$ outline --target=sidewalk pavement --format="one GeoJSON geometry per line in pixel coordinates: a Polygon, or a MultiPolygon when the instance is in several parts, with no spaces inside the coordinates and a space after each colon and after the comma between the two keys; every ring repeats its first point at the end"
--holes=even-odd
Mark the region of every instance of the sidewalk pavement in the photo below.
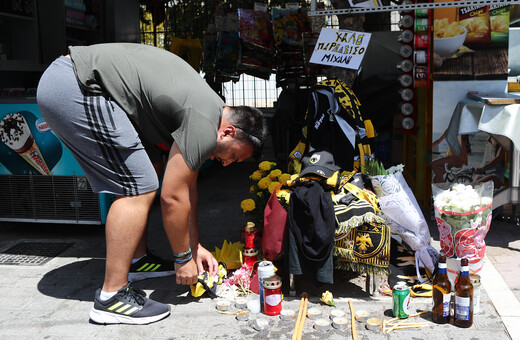
{"type": "MultiPolygon", "coordinates": [[[[0,339],[246,339],[291,339],[295,321],[283,321],[277,316],[253,314],[249,321],[237,321],[233,315],[221,315],[215,310],[216,301],[206,297],[196,299],[190,296],[189,287],[176,285],[173,277],[146,280],[134,283],[152,298],[172,306],[172,313],[168,318],[152,324],[140,326],[122,325],[97,325],[89,322],[88,314],[93,305],[94,292],[103,283],[105,246],[103,228],[99,226],[1,222],[0,227],[0,253],[21,242],[69,242],[73,244],[56,257],[41,265],[0,265],[0,288],[3,300],[0,306],[0,339]],[[266,319],[269,324],[268,330],[258,331],[252,327],[255,319],[266,319]]],[[[486,239],[487,257],[482,274],[481,313],[475,314],[473,326],[464,330],[451,324],[443,325],[431,324],[425,328],[395,330],[387,335],[366,329],[362,323],[355,322],[358,339],[495,339],[520,339],[520,280],[519,276],[520,256],[520,227],[513,223],[493,222],[486,239]]],[[[240,241],[240,233],[245,221],[240,211],[240,201],[248,195],[249,177],[257,165],[246,162],[225,168],[211,167],[200,178],[199,217],[202,244],[210,250],[221,246],[224,240],[240,241]]],[[[387,320],[392,318],[392,298],[387,296],[372,296],[365,290],[363,276],[350,280],[343,278],[326,288],[333,293],[337,307],[345,311],[350,320],[349,300],[355,310],[368,310],[372,317],[387,320]]],[[[331,309],[318,301],[325,287],[316,287],[312,283],[299,281],[298,297],[290,297],[287,291],[288,283],[284,281],[285,295],[282,308],[298,311],[301,292],[309,292],[309,307],[318,307],[327,318],[331,309]]],[[[163,256],[171,254],[162,226],[159,208],[155,206],[149,223],[149,240],[154,250],[163,256]]],[[[324,332],[313,329],[313,321],[306,319],[302,339],[348,339],[352,337],[351,325],[345,330],[330,329],[324,332]]],[[[412,312],[431,309],[431,298],[412,298],[412,312]]],[[[439,245],[436,227],[432,224],[431,229],[434,247],[439,245]]],[[[418,322],[431,322],[431,313],[426,313],[416,318],[418,322]]]]}

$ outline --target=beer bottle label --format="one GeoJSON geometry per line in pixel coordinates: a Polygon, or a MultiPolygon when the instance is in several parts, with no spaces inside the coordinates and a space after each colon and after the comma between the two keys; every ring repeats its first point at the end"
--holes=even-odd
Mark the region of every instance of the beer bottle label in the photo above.
{"type": "Polygon", "coordinates": [[[450,310],[451,294],[443,294],[443,309],[442,316],[445,317],[449,316],[450,314],[450,310]]]}
{"type": "Polygon", "coordinates": [[[470,298],[468,297],[462,297],[456,296],[455,299],[455,318],[457,319],[466,321],[469,320],[470,312],[470,298]]]}

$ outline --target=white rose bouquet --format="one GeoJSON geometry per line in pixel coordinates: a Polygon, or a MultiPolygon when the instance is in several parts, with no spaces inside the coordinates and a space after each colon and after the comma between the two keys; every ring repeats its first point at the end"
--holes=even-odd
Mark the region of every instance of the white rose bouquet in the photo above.
{"type": "Polygon", "coordinates": [[[474,270],[480,269],[485,253],[485,244],[484,239],[489,229],[492,217],[493,181],[482,183],[474,183],[470,185],[460,184],[433,184],[432,189],[436,221],[440,237],[441,254],[449,258],[467,258],[474,270]]]}
{"type": "Polygon", "coordinates": [[[398,235],[415,253],[417,277],[419,281],[423,282],[423,278],[420,274],[420,267],[426,268],[430,273],[434,272],[436,263],[438,259],[439,254],[430,244],[430,235],[428,226],[420,207],[413,193],[407,183],[402,173],[404,167],[402,164],[394,166],[388,169],[384,169],[378,162],[372,162],[366,167],[365,172],[369,175],[375,193],[381,207],[381,214],[391,229],[392,234],[398,235]]]}

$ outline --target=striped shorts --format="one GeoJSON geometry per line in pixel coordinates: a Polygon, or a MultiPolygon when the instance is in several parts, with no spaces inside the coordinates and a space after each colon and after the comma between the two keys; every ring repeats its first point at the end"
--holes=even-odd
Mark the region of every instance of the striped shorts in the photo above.
{"type": "Polygon", "coordinates": [[[143,194],[158,189],[159,185],[157,174],[136,130],[123,110],[107,94],[95,94],[87,92],[81,89],[75,76],[70,58],[62,56],[55,60],[42,75],[37,90],[37,101],[41,114],[52,130],[69,149],[83,170],[94,192],[129,196],[143,194]]]}

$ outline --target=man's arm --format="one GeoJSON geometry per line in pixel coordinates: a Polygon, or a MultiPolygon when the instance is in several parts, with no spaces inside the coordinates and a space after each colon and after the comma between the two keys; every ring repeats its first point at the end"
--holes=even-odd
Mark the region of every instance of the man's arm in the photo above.
{"type": "MultiPolygon", "coordinates": [[[[171,150],[164,174],[161,192],[161,204],[163,223],[167,235],[173,252],[179,254],[188,251],[190,244],[190,218],[192,205],[190,196],[193,185],[196,189],[197,172],[191,170],[186,163],[176,143],[174,143],[171,150]]],[[[176,282],[179,284],[192,284],[197,282],[198,271],[194,255],[194,259],[182,264],[175,263],[176,275],[176,282]]]]}
{"type": "Polygon", "coordinates": [[[195,260],[196,258],[197,267],[199,272],[208,271],[211,276],[215,276],[218,269],[218,264],[216,260],[210,252],[200,245],[199,240],[198,215],[197,216],[198,198],[197,180],[194,182],[190,189],[190,195],[191,209],[189,226],[190,244],[195,260]]]}

